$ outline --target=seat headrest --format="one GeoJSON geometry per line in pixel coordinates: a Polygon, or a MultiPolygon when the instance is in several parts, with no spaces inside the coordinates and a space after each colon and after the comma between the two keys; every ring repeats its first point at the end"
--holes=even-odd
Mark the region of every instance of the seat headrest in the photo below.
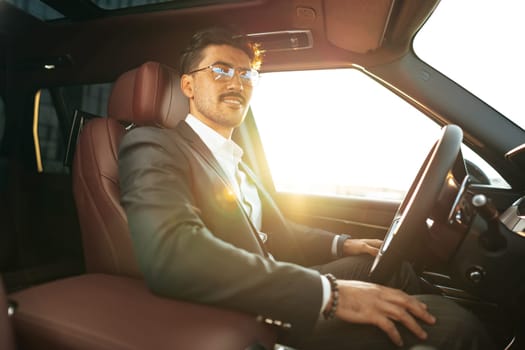
{"type": "Polygon", "coordinates": [[[140,125],[153,125],[166,128],[172,128],[180,121],[184,119],[189,111],[187,98],[183,94],[180,88],[180,79],[175,70],[161,63],[149,61],[136,68],[122,74],[113,85],[108,104],[108,117],[140,125]]]}

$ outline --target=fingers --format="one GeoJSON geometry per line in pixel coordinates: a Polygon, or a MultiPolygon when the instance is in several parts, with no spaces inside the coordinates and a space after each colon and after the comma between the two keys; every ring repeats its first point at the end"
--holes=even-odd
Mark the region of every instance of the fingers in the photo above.
{"type": "Polygon", "coordinates": [[[368,254],[372,256],[376,256],[378,253],[382,243],[382,240],[374,239],[363,239],[362,241],[361,239],[362,245],[362,252],[368,254]]]}
{"type": "Polygon", "coordinates": [[[378,253],[382,243],[382,240],[376,239],[350,239],[345,242],[344,248],[345,255],[349,255],[368,254],[375,257],[378,253]]]}
{"type": "Polygon", "coordinates": [[[391,340],[396,344],[400,346],[403,344],[401,336],[396,326],[395,322],[399,322],[417,337],[423,340],[427,338],[427,334],[418,322],[419,319],[429,324],[435,323],[435,318],[427,311],[427,306],[416,298],[396,289],[364,282],[356,281],[339,281],[340,301],[340,306],[336,312],[336,316],[349,322],[374,324],[386,333],[391,340]]]}
{"type": "MultiPolygon", "coordinates": [[[[430,314],[427,310],[427,306],[415,298],[400,291],[394,290],[393,299],[386,302],[385,307],[385,314],[388,319],[397,321],[405,326],[410,331],[419,338],[423,340],[427,339],[427,333],[416,320],[416,318],[420,319],[429,324],[435,324],[435,317],[430,314]]],[[[396,332],[387,333],[392,340],[399,345],[397,341],[397,329],[396,332]]]]}
{"type": "Polygon", "coordinates": [[[406,312],[402,311],[395,311],[387,317],[384,317],[378,320],[376,324],[377,327],[384,331],[394,344],[399,346],[403,346],[403,340],[393,320],[397,321],[404,325],[407,329],[417,336],[419,339],[424,340],[426,339],[428,335],[424,330],[415,320],[415,319],[406,312]]]}
{"type": "Polygon", "coordinates": [[[407,307],[407,310],[412,314],[418,318],[422,320],[428,324],[434,324],[436,321],[435,317],[428,312],[426,304],[423,303],[416,299],[412,297],[411,296],[412,300],[407,307]]]}
{"type": "Polygon", "coordinates": [[[392,304],[396,305],[406,311],[410,314],[420,319],[428,324],[435,324],[435,317],[429,313],[427,309],[427,305],[423,303],[416,298],[407,294],[400,290],[384,287],[389,293],[385,293],[385,297],[386,301],[392,304]]]}
{"type": "Polygon", "coordinates": [[[387,312],[387,317],[388,319],[397,321],[402,324],[410,331],[419,338],[423,340],[427,339],[427,334],[412,315],[405,308],[395,305],[391,304],[387,306],[390,308],[387,312]]]}
{"type": "Polygon", "coordinates": [[[404,292],[400,290],[387,287],[382,287],[386,291],[384,295],[386,301],[397,305],[401,307],[409,312],[413,315],[429,324],[435,323],[435,317],[430,314],[427,309],[427,305],[419,300],[413,296],[409,295],[404,292]]]}
{"type": "Polygon", "coordinates": [[[365,239],[364,241],[369,245],[376,248],[380,248],[383,242],[383,240],[377,239],[365,239]]]}
{"type": "Polygon", "coordinates": [[[403,341],[401,336],[395,325],[390,319],[386,318],[381,318],[376,324],[376,326],[386,333],[393,343],[400,347],[403,346],[403,341]]]}
{"type": "Polygon", "coordinates": [[[366,253],[372,256],[376,257],[379,251],[379,248],[373,246],[367,245],[365,245],[363,249],[364,251],[364,253],[366,253]]]}

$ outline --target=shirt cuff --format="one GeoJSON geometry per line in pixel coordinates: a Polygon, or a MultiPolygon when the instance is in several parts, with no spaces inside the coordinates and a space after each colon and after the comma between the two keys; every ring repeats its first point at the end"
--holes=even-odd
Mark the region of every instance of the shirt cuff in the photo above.
{"type": "Polygon", "coordinates": [[[327,277],[323,275],[320,275],[322,284],[322,302],[320,311],[320,315],[322,315],[324,310],[325,310],[330,300],[331,292],[331,288],[330,283],[327,277]]]}
{"type": "Polygon", "coordinates": [[[331,247],[331,253],[333,257],[338,257],[337,250],[338,240],[340,236],[339,234],[338,234],[334,236],[331,247]]]}

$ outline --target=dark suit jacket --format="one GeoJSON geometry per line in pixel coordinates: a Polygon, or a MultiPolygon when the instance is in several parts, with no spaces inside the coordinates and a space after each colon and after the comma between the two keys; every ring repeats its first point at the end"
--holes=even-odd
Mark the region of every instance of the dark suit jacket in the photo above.
{"type": "Polygon", "coordinates": [[[268,243],[263,246],[237,200],[228,189],[226,177],[209,149],[184,121],[174,129],[164,129],[153,127],[139,127],[127,133],[121,144],[119,155],[119,167],[121,186],[121,201],[127,214],[131,235],[139,263],[148,285],[155,293],[165,296],[234,309],[291,323],[293,333],[309,331],[318,319],[322,296],[322,288],[318,271],[302,267],[331,261],[330,249],[333,234],[321,230],[309,229],[286,221],[275,204],[261,187],[259,191],[263,206],[263,231],[268,234],[268,243]],[[266,248],[278,261],[266,258],[266,248]]]}

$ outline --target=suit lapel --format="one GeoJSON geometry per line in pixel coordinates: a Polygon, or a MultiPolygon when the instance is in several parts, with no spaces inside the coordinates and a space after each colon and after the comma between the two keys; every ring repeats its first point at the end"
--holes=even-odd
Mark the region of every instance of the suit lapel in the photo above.
{"type": "MultiPolygon", "coordinates": [[[[176,130],[180,136],[185,139],[192,149],[198,153],[221,179],[226,186],[230,186],[230,181],[224,171],[212,153],[210,149],[206,146],[202,140],[185,121],[182,121],[177,125],[176,130]]],[[[265,256],[270,256],[258,233],[257,229],[254,225],[245,209],[238,198],[236,198],[237,205],[239,209],[244,215],[252,230],[254,236],[258,242],[265,256]]]]}
{"type": "MultiPolygon", "coordinates": [[[[286,242],[287,249],[290,253],[285,255],[294,256],[294,260],[303,263],[306,261],[300,250],[296,238],[279,208],[257,177],[242,161],[239,166],[256,186],[258,190],[263,206],[263,232],[269,233],[273,233],[279,236],[277,239],[281,242],[286,242]]],[[[229,179],[218,162],[209,149],[200,138],[186,122],[182,121],[178,125],[175,130],[195,152],[201,156],[210,167],[219,177],[226,186],[229,186],[229,179]]],[[[244,208],[238,199],[236,199],[238,208],[242,213],[252,232],[253,237],[256,239],[263,255],[269,257],[270,255],[266,246],[260,239],[257,228],[253,224],[244,208]]]]}
{"type": "Polygon", "coordinates": [[[276,221],[280,226],[286,226],[286,220],[275,202],[258,178],[253,172],[245,163],[241,161],[239,165],[240,169],[244,171],[248,177],[256,186],[263,204],[264,212],[263,221],[275,225],[276,221]],[[271,220],[264,220],[264,218],[268,218],[271,217],[271,220]]]}
{"type": "Polygon", "coordinates": [[[276,235],[280,236],[280,241],[285,242],[289,249],[289,254],[293,255],[296,261],[304,265],[307,262],[299,247],[296,237],[292,232],[293,231],[287,221],[277,204],[258,178],[248,166],[242,162],[241,162],[239,166],[256,186],[263,205],[263,231],[269,233],[273,233],[274,239],[277,238],[276,235]]]}
{"type": "Polygon", "coordinates": [[[210,166],[224,182],[225,184],[229,184],[229,180],[227,176],[222,168],[208,147],[204,143],[201,139],[185,121],[181,121],[177,126],[176,129],[179,133],[188,143],[210,166]]]}

